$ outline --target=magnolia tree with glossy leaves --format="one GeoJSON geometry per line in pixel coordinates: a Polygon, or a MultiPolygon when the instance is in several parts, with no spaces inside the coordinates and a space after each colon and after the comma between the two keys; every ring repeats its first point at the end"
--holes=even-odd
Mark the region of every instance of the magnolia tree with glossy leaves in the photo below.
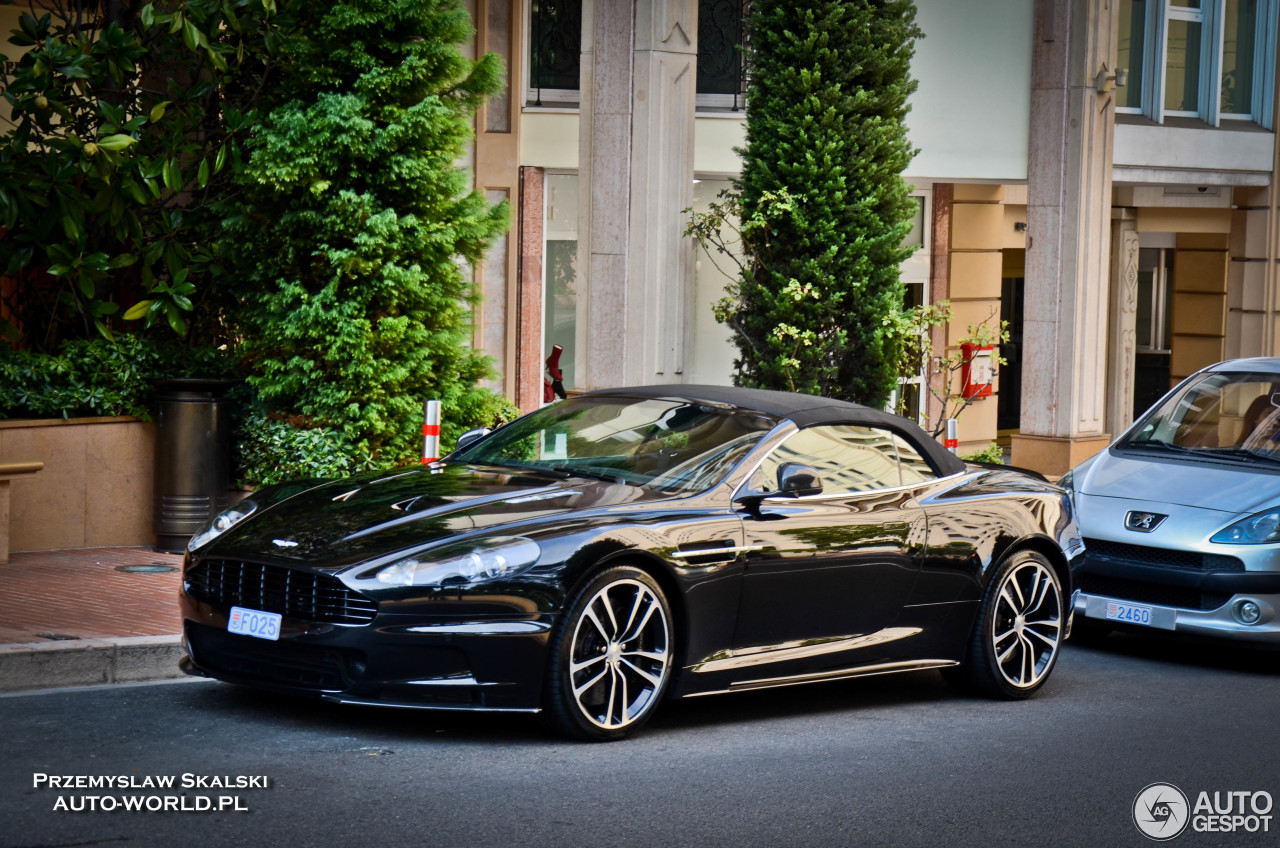
{"type": "Polygon", "coordinates": [[[53,350],[65,340],[101,335],[109,339],[120,328],[160,325],[191,341],[226,340],[224,301],[220,300],[219,204],[231,189],[256,104],[270,94],[269,81],[288,17],[278,15],[275,0],[193,0],[156,4],[125,0],[42,0],[25,4],[1,60],[15,59],[15,68],[0,84],[11,117],[0,121],[0,272],[14,282],[0,315],[0,336],[34,351],[53,350]]]}

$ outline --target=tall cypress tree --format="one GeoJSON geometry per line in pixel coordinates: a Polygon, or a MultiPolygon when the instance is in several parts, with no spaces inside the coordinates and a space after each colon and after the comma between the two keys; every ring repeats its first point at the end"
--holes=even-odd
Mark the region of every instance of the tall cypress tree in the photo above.
{"type": "Polygon", "coordinates": [[[750,37],[747,141],[739,186],[746,260],[742,277],[717,312],[733,329],[740,352],[738,381],[745,385],[802,391],[883,406],[896,383],[898,340],[891,317],[903,308],[898,264],[912,252],[902,246],[916,207],[901,176],[915,152],[907,140],[904,120],[915,84],[908,71],[915,39],[921,36],[911,0],[754,0],[748,25],[750,37]]]}
{"type": "Polygon", "coordinates": [[[479,262],[489,242],[509,224],[508,205],[490,206],[456,164],[472,135],[471,118],[485,96],[498,90],[502,69],[496,55],[468,61],[457,47],[473,34],[470,19],[457,0],[296,0],[290,4],[309,20],[288,50],[293,61],[276,82],[287,101],[271,112],[251,146],[243,201],[230,223],[245,294],[241,318],[249,380],[269,407],[298,424],[329,426],[385,464],[413,456],[419,443],[422,400],[437,398],[446,404],[446,436],[482,419],[502,402],[475,384],[490,371],[488,361],[470,347],[469,306],[476,296],[462,260],[479,262]]]}

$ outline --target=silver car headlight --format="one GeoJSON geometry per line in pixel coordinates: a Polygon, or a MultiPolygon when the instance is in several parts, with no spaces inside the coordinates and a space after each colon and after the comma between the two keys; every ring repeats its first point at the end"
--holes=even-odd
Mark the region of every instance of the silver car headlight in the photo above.
{"type": "Polygon", "coordinates": [[[203,546],[224,533],[254,513],[258,507],[257,503],[251,499],[246,499],[216,516],[205,529],[193,535],[188,544],[188,551],[193,551],[203,546]]]}
{"type": "Polygon", "coordinates": [[[521,537],[503,537],[489,540],[472,548],[444,553],[444,559],[410,557],[378,570],[376,577],[381,582],[396,586],[426,586],[439,588],[447,582],[468,584],[516,574],[534,564],[541,555],[541,548],[533,540],[521,537]]]}
{"type": "Polygon", "coordinates": [[[1212,536],[1210,541],[1214,543],[1231,544],[1260,544],[1280,542],[1280,507],[1276,507],[1235,522],[1212,536]]]}

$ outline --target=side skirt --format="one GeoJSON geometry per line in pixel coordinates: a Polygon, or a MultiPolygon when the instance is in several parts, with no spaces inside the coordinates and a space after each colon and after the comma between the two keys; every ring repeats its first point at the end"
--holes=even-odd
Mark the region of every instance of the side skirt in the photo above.
{"type": "Polygon", "coordinates": [[[894,662],[800,675],[752,680],[732,683],[727,689],[692,693],[682,697],[688,698],[761,689],[896,673],[958,666],[959,662],[953,660],[933,659],[894,662]]]}

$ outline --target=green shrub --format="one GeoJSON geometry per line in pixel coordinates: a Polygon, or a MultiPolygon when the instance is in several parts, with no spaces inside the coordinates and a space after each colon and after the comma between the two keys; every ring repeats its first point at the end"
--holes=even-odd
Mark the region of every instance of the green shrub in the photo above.
{"type": "Polygon", "coordinates": [[[207,347],[192,348],[149,340],[133,335],[118,335],[113,342],[102,338],[64,341],[56,354],[0,349],[0,418],[65,418],[83,416],[133,416],[149,421],[153,378],[186,376],[225,377],[232,373],[233,363],[222,351],[207,347]]]}
{"type": "Polygon", "coordinates": [[[299,429],[285,421],[270,419],[259,405],[242,415],[234,433],[234,459],[237,469],[237,479],[241,486],[262,486],[301,478],[339,478],[370,469],[373,465],[367,454],[363,455],[343,440],[340,434],[326,428],[299,429]]]}
{"type": "Polygon", "coordinates": [[[475,109],[500,86],[501,66],[495,55],[468,61],[456,46],[473,36],[469,16],[456,0],[361,0],[317,5],[305,32],[286,46],[293,61],[272,82],[288,101],[270,112],[248,146],[252,154],[241,177],[242,205],[228,222],[234,266],[241,270],[244,296],[239,318],[248,380],[271,411],[308,427],[325,427],[382,465],[414,460],[420,447],[422,402],[439,398],[447,408],[445,442],[468,427],[484,424],[500,404],[477,383],[492,373],[488,359],[470,347],[470,306],[476,295],[466,265],[481,262],[488,244],[509,225],[509,205],[491,206],[456,164],[471,137],[475,109]]]}
{"type": "Polygon", "coordinates": [[[961,456],[961,460],[976,462],[984,462],[998,464],[1004,464],[1004,455],[1003,448],[999,446],[997,442],[991,441],[988,445],[979,451],[961,456]]]}

